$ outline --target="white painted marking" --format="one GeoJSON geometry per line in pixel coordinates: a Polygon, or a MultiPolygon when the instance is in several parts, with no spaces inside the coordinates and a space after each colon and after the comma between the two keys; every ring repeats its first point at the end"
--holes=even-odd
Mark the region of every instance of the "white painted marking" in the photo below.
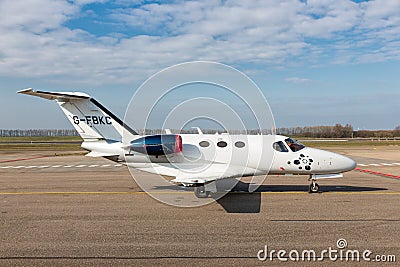
{"type": "Polygon", "coordinates": [[[12,168],[17,169],[26,167],[24,166],[12,166],[12,168]]]}
{"type": "Polygon", "coordinates": [[[28,169],[35,168],[61,168],[59,167],[70,168],[74,167],[78,168],[87,167],[91,168],[98,167],[111,167],[109,166],[116,167],[126,166],[122,164],[117,164],[113,165],[109,164],[105,164],[101,165],[95,164],[89,165],[83,164],[81,165],[64,165],[66,166],[60,165],[52,165],[54,166],[49,165],[35,166],[37,165],[27,166],[1,166],[0,168],[3,169],[10,169],[8,168],[17,169],[24,168],[28,169]]]}
{"type": "Polygon", "coordinates": [[[392,164],[399,165],[400,165],[400,163],[394,163],[392,164]]]}
{"type": "Polygon", "coordinates": [[[88,165],[82,164],[84,165],[79,165],[75,167],[78,168],[79,168],[87,166],[88,165]]]}
{"type": "Polygon", "coordinates": [[[359,166],[364,166],[365,167],[369,165],[364,164],[356,164],[359,166]]]}
{"type": "Polygon", "coordinates": [[[381,166],[378,164],[369,164],[369,166],[381,166]]]}
{"type": "Polygon", "coordinates": [[[100,165],[94,164],[87,167],[91,168],[96,167],[100,165]]]}
{"type": "Polygon", "coordinates": [[[381,163],[381,165],[388,166],[392,166],[394,164],[390,163],[381,163]]]}

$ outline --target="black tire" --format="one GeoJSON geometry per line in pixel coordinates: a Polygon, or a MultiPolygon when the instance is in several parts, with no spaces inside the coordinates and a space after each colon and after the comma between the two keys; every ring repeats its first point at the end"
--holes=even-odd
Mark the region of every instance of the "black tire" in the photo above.
{"type": "Polygon", "coordinates": [[[194,193],[197,198],[207,198],[209,196],[210,192],[205,190],[205,187],[203,186],[199,186],[194,189],[194,193]]]}
{"type": "Polygon", "coordinates": [[[320,188],[318,184],[316,183],[314,184],[310,184],[309,189],[309,193],[317,193],[319,192],[319,188],[320,188]]]}

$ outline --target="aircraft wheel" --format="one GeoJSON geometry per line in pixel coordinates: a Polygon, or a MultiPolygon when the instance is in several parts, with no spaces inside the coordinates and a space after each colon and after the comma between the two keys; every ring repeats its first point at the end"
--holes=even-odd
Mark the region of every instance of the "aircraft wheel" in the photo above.
{"type": "Polygon", "coordinates": [[[310,184],[309,189],[309,193],[318,193],[319,191],[319,185],[316,183],[314,182],[310,184]]]}
{"type": "Polygon", "coordinates": [[[199,187],[195,187],[194,192],[195,196],[198,198],[207,198],[209,196],[210,192],[205,190],[205,187],[203,186],[197,186],[199,187]]]}

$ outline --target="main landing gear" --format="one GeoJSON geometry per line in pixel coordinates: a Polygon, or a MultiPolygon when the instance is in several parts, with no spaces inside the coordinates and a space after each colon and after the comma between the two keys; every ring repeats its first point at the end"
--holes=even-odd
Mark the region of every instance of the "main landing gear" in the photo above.
{"type": "Polygon", "coordinates": [[[316,182],[317,179],[311,175],[309,179],[310,181],[311,179],[311,183],[309,187],[309,193],[318,193],[320,188],[318,184],[316,182]]]}
{"type": "Polygon", "coordinates": [[[210,192],[211,191],[206,191],[205,187],[203,184],[202,186],[198,186],[194,188],[194,193],[197,198],[207,198],[209,196],[210,192]]]}

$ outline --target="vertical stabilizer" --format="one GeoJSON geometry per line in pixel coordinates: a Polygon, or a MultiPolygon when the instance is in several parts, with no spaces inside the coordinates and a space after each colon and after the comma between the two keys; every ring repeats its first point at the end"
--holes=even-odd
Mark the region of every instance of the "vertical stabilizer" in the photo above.
{"type": "Polygon", "coordinates": [[[35,91],[30,88],[18,92],[18,93],[36,96],[51,100],[55,100],[79,134],[86,141],[103,139],[121,141],[123,134],[137,135],[137,133],[121,121],[121,120],[93,98],[84,93],[76,92],[53,92],[35,91]]]}

